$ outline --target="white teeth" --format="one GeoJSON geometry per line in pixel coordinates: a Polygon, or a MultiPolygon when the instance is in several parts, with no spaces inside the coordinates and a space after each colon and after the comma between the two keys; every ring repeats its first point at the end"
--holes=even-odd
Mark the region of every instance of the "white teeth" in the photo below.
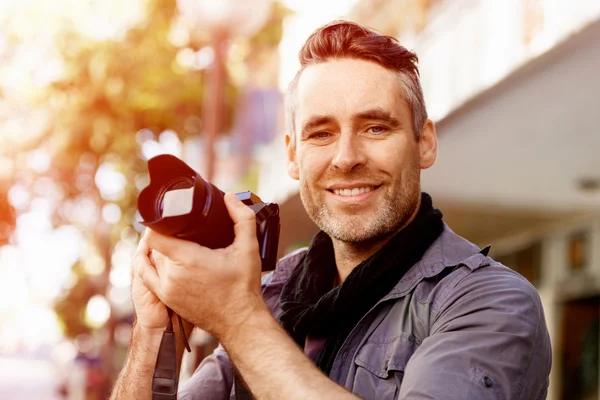
{"type": "Polygon", "coordinates": [[[373,190],[375,188],[371,187],[360,187],[362,188],[344,189],[334,189],[333,192],[334,194],[342,196],[355,196],[369,192],[373,190]]]}

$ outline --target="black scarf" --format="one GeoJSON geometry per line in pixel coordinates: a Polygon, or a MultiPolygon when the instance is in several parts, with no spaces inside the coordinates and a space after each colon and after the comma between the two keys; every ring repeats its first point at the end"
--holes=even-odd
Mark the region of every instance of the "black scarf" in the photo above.
{"type": "Polygon", "coordinates": [[[316,359],[317,366],[328,375],[336,355],[341,346],[359,320],[381,299],[390,292],[409,268],[420,260],[424,253],[443,231],[442,213],[433,207],[431,197],[423,192],[418,213],[411,223],[392,237],[384,246],[368,259],[357,265],[340,286],[333,287],[338,272],[336,266],[332,242],[328,235],[321,231],[314,238],[302,263],[293,273],[282,289],[280,300],[282,312],[280,319],[283,326],[300,346],[304,347],[306,336],[326,339],[326,343],[316,359]]]}

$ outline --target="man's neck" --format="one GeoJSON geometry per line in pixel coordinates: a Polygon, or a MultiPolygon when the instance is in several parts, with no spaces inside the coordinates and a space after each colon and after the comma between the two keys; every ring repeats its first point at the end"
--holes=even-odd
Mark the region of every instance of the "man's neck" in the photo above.
{"type": "Polygon", "coordinates": [[[352,271],[357,266],[362,262],[370,257],[388,242],[391,236],[387,236],[380,240],[367,243],[363,242],[357,243],[348,243],[332,239],[336,264],[338,272],[338,276],[336,281],[336,285],[342,283],[352,271]]]}
{"type": "Polygon", "coordinates": [[[347,277],[351,273],[354,268],[377,252],[380,249],[395,235],[411,223],[419,211],[420,205],[420,195],[419,202],[411,217],[398,229],[390,234],[376,240],[371,240],[354,243],[340,241],[332,238],[332,242],[334,251],[336,264],[338,272],[338,276],[335,285],[341,284],[347,277]]]}

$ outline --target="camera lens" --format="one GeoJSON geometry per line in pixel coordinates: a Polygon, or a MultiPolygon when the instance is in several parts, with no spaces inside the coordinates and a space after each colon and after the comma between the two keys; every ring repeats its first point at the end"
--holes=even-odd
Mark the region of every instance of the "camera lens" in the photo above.
{"type": "Polygon", "coordinates": [[[227,211],[223,198],[224,194],[217,187],[206,181],[195,171],[179,159],[171,155],[163,154],[150,159],[148,163],[150,178],[150,184],[141,191],[138,200],[138,208],[146,226],[162,234],[189,240],[210,248],[222,248],[231,244],[234,238],[233,223],[227,211]]]}
{"type": "Polygon", "coordinates": [[[162,189],[157,197],[156,208],[156,212],[157,216],[162,217],[164,212],[165,204],[165,197],[167,193],[174,190],[183,189],[191,189],[194,185],[194,180],[188,177],[177,177],[169,182],[161,188],[162,189]]]}

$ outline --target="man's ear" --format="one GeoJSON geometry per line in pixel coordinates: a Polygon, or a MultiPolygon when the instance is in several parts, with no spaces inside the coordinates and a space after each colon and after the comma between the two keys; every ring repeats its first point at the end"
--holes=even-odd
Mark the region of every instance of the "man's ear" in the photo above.
{"type": "Polygon", "coordinates": [[[437,150],[438,144],[435,124],[429,118],[424,124],[418,139],[419,153],[420,156],[419,163],[421,169],[426,169],[432,166],[435,162],[437,158],[437,150]]]}
{"type": "Polygon", "coordinates": [[[299,178],[299,169],[298,164],[296,158],[296,145],[292,142],[290,134],[286,134],[285,140],[286,144],[287,166],[288,175],[293,179],[298,180],[299,178]]]}

